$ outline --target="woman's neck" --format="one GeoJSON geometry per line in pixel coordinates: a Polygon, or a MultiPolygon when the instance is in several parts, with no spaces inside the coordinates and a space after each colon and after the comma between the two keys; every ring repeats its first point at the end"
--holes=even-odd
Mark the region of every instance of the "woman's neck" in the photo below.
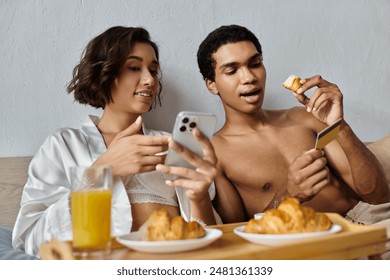
{"type": "MultiPolygon", "coordinates": [[[[97,127],[101,133],[101,134],[106,135],[115,135],[124,130],[134,123],[137,118],[139,114],[118,113],[114,113],[105,110],[97,125],[97,127]]],[[[141,129],[138,133],[142,134],[142,130],[141,129]]]]}

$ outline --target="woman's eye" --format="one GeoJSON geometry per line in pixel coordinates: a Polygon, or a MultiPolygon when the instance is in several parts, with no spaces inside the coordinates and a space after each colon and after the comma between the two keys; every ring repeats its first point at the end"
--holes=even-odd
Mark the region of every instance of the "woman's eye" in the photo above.
{"type": "Polygon", "coordinates": [[[150,70],[148,71],[152,74],[150,75],[157,76],[159,75],[159,70],[150,70]]]}
{"type": "Polygon", "coordinates": [[[131,66],[127,68],[130,70],[136,72],[141,70],[141,68],[139,67],[131,67],[131,66]]]}

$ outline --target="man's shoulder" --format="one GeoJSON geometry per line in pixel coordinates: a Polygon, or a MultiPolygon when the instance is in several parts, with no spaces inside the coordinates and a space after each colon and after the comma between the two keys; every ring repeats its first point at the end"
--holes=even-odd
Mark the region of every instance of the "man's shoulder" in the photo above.
{"type": "Polygon", "coordinates": [[[307,118],[308,115],[310,115],[306,110],[306,108],[301,106],[296,106],[285,110],[285,114],[286,114],[291,117],[300,118],[307,118]]]}
{"type": "Polygon", "coordinates": [[[221,130],[217,130],[219,131],[215,132],[211,139],[212,144],[216,144],[220,145],[222,144],[226,144],[226,140],[222,131],[221,133],[221,130]]]}
{"type": "Polygon", "coordinates": [[[221,162],[222,158],[225,158],[226,153],[223,151],[225,151],[230,148],[233,143],[232,144],[232,139],[227,136],[224,130],[217,130],[219,131],[215,132],[211,139],[211,142],[218,157],[221,162]]]}
{"type": "Polygon", "coordinates": [[[315,127],[318,121],[314,118],[312,114],[307,112],[305,107],[300,107],[296,106],[298,107],[293,107],[289,109],[285,110],[285,115],[287,119],[293,122],[299,123],[306,126],[315,127]]]}

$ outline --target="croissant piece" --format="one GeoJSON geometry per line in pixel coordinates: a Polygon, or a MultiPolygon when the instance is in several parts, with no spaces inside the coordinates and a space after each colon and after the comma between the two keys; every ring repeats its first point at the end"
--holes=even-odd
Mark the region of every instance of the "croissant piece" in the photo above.
{"type": "Polygon", "coordinates": [[[311,208],[301,206],[298,200],[287,196],[280,204],[278,208],[265,211],[261,219],[257,220],[252,218],[245,227],[244,232],[252,233],[271,234],[285,234],[323,231],[328,230],[331,226],[331,220],[323,213],[317,213],[311,208]]]}
{"type": "Polygon", "coordinates": [[[168,228],[169,231],[170,225],[170,218],[167,211],[165,210],[160,210],[158,211],[154,211],[150,216],[148,220],[140,227],[139,232],[139,239],[142,240],[164,240],[168,228]]]}
{"type": "Polygon", "coordinates": [[[295,92],[300,88],[301,84],[300,85],[301,78],[297,76],[293,75],[290,75],[282,84],[284,87],[295,92]]]}
{"type": "Polygon", "coordinates": [[[174,240],[191,239],[200,238],[205,236],[206,232],[204,228],[196,221],[186,222],[181,216],[177,216],[173,218],[170,217],[168,212],[164,209],[153,212],[145,223],[140,227],[139,232],[138,239],[148,241],[159,241],[174,240]]]}

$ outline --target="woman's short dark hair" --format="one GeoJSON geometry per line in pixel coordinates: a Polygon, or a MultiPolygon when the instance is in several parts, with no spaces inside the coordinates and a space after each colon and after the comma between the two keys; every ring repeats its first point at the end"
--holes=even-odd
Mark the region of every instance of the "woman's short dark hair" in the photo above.
{"type": "MultiPolygon", "coordinates": [[[[128,27],[116,26],[110,28],[90,41],[84,51],[80,63],[73,69],[73,77],[67,87],[67,93],[74,92],[75,100],[82,104],[87,104],[97,108],[105,108],[105,105],[113,101],[111,93],[111,88],[126,61],[128,56],[136,42],[151,44],[155,52],[157,60],[159,60],[158,46],[150,38],[148,31],[140,27],[128,27]]],[[[154,106],[158,102],[161,107],[161,101],[160,96],[162,87],[159,80],[159,87],[154,106]]]]}
{"type": "Polygon", "coordinates": [[[244,41],[249,41],[253,43],[260,55],[262,55],[262,48],[260,43],[258,39],[251,31],[246,28],[242,26],[236,25],[226,25],[218,28],[211,32],[203,41],[200,45],[197,54],[197,58],[199,69],[204,79],[215,80],[215,70],[216,62],[213,57],[213,54],[222,46],[230,43],[234,43],[244,41]]]}

